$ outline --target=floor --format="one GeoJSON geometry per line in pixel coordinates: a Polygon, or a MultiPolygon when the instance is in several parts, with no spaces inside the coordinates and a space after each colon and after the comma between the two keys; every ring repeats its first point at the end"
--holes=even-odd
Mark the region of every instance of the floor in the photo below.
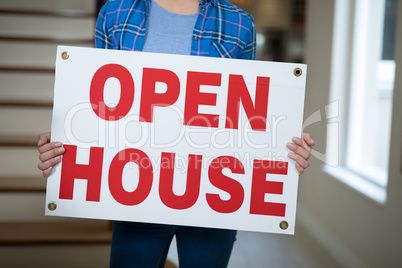
{"type": "MultiPolygon", "coordinates": [[[[267,267],[272,268],[336,268],[341,267],[331,255],[330,255],[300,227],[296,229],[296,235],[293,236],[240,231],[237,236],[237,240],[234,247],[228,268],[263,268],[267,267]]],[[[177,264],[178,260],[175,248],[176,246],[175,241],[173,241],[168,257],[173,263],[177,264]]]]}
{"type": "MultiPolygon", "coordinates": [[[[228,268],[337,268],[341,267],[328,252],[323,249],[319,244],[312,239],[304,229],[296,224],[296,235],[292,236],[251,232],[238,232],[237,239],[228,268]]],[[[107,268],[109,261],[110,245],[64,245],[60,246],[48,245],[40,245],[32,247],[28,245],[23,247],[7,246],[0,247],[0,253],[1,267],[14,268],[27,267],[32,268],[55,267],[61,268],[82,267],[107,268]]],[[[173,268],[177,267],[177,255],[174,241],[168,256],[173,265],[167,265],[166,268],[173,268]]]]}

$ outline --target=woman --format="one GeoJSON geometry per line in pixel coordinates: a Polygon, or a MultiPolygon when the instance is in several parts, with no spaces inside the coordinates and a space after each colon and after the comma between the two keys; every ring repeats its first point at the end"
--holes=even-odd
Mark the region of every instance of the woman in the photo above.
{"type": "MultiPolygon", "coordinates": [[[[96,47],[101,48],[179,54],[186,55],[233,58],[254,60],[256,55],[255,28],[252,17],[237,7],[223,0],[109,0],[101,10],[98,18],[96,30],[96,47]]],[[[176,235],[180,267],[226,267],[228,263],[237,231],[219,229],[127,222],[114,222],[110,267],[163,267],[166,259],[171,239],[176,235]]],[[[60,157],[65,151],[59,142],[50,142],[50,132],[40,135],[38,144],[41,162],[39,166],[45,177],[49,176],[53,166],[60,161],[60,157]]],[[[315,144],[309,134],[303,134],[303,140],[296,137],[286,146],[295,153],[288,156],[296,161],[296,167],[300,175],[308,166],[311,147],[315,144]]]]}

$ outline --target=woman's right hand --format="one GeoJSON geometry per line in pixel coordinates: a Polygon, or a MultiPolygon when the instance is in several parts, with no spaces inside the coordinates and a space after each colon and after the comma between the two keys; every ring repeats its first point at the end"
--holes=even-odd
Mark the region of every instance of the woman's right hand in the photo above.
{"type": "Polygon", "coordinates": [[[38,168],[42,171],[43,176],[46,178],[51,174],[54,165],[61,161],[61,156],[65,151],[60,142],[50,142],[51,133],[49,131],[48,133],[44,133],[39,136],[38,144],[39,158],[41,162],[38,164],[38,168]]]}

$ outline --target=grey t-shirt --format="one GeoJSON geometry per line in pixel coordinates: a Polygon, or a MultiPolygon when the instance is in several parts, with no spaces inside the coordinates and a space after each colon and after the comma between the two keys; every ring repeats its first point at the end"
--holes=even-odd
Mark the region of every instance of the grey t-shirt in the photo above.
{"type": "Polygon", "coordinates": [[[152,1],[150,8],[150,13],[148,18],[146,35],[142,51],[147,52],[169,53],[173,54],[190,55],[191,51],[192,36],[197,18],[199,14],[195,14],[185,15],[172,13],[159,6],[155,1],[152,1]]]}

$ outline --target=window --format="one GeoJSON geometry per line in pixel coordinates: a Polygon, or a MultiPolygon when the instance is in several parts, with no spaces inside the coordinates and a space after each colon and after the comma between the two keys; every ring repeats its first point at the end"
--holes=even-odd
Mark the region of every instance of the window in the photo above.
{"type": "MultiPolygon", "coordinates": [[[[325,170],[354,188],[380,203],[384,203],[386,199],[386,189],[388,177],[388,162],[390,141],[392,98],[395,70],[394,54],[397,0],[380,0],[376,1],[358,0],[337,0],[335,13],[334,30],[332,74],[330,101],[333,103],[339,101],[339,112],[340,132],[328,131],[327,147],[330,151],[327,155],[339,154],[339,166],[335,168],[325,167],[325,170]],[[339,148],[334,148],[334,141],[337,137],[339,142],[339,148]]],[[[333,158],[327,161],[334,163],[333,158]]]]}

